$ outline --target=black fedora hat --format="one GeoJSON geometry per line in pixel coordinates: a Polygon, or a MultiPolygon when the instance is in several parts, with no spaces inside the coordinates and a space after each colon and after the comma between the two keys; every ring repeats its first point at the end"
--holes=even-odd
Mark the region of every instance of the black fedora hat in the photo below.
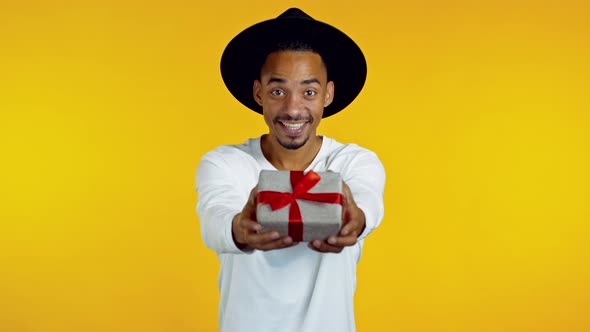
{"type": "Polygon", "coordinates": [[[297,8],[291,8],[276,18],[258,23],[244,30],[231,40],[224,50],[221,60],[221,74],[225,84],[234,97],[244,105],[255,112],[262,113],[262,108],[253,98],[253,81],[260,78],[260,70],[268,53],[276,49],[277,45],[291,42],[304,43],[320,54],[327,67],[329,81],[334,81],[335,89],[333,102],[324,109],[323,118],[328,117],[340,111],[350,104],[360,92],[364,85],[366,79],[367,69],[365,58],[361,50],[353,40],[341,31],[330,25],[316,20],[297,8]]]}

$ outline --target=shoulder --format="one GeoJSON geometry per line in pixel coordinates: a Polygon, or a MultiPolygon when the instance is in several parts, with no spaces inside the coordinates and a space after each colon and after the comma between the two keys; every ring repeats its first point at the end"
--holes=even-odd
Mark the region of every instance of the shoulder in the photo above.
{"type": "Polygon", "coordinates": [[[219,166],[228,165],[235,166],[246,163],[255,163],[255,144],[259,141],[259,137],[254,139],[250,139],[241,144],[233,145],[222,145],[206,153],[201,159],[201,164],[206,163],[211,163],[219,166]]]}
{"type": "Polygon", "coordinates": [[[326,143],[328,148],[327,151],[327,158],[329,163],[344,163],[369,162],[375,162],[381,164],[381,163],[376,153],[366,148],[353,143],[341,143],[333,139],[325,137],[326,143]]]}
{"type": "Polygon", "coordinates": [[[215,183],[222,182],[227,183],[232,182],[234,186],[244,185],[250,189],[256,184],[260,170],[259,159],[257,150],[260,147],[254,144],[259,144],[259,139],[251,139],[239,145],[222,145],[206,153],[201,159],[197,169],[196,176],[197,186],[202,186],[206,183],[215,183]]]}

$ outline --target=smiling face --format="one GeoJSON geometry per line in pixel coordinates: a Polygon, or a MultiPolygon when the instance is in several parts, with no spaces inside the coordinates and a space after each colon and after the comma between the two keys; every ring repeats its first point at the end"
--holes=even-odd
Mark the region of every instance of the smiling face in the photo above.
{"type": "Polygon", "coordinates": [[[264,119],[269,128],[270,139],[276,141],[284,148],[294,150],[305,146],[309,139],[316,137],[316,130],[322,117],[324,108],[333,101],[334,85],[332,81],[328,82],[326,68],[320,56],[316,53],[305,51],[279,51],[269,54],[261,70],[261,79],[254,82],[253,92],[255,100],[262,106],[264,119]]]}

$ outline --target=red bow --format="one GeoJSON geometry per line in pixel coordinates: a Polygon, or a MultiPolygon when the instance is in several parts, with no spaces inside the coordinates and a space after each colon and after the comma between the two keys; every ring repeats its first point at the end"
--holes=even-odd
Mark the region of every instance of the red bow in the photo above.
{"type": "Polygon", "coordinates": [[[288,233],[296,243],[303,240],[303,222],[299,206],[296,199],[301,199],[325,203],[338,204],[342,205],[342,195],[339,193],[309,193],[308,191],[316,185],[320,181],[321,177],[311,169],[309,172],[304,175],[303,171],[290,171],[290,179],[293,192],[262,191],[258,193],[257,199],[259,204],[269,204],[273,211],[284,207],[290,204],[289,212],[288,233]]]}

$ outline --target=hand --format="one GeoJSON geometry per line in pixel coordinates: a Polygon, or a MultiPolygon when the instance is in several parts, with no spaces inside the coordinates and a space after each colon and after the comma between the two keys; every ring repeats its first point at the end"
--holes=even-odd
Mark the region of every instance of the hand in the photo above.
{"type": "Polygon", "coordinates": [[[353,245],[357,243],[358,237],[364,229],[366,220],[363,212],[356,204],[354,200],[350,189],[347,184],[343,182],[343,226],[338,234],[334,235],[323,241],[321,240],[315,240],[309,243],[308,247],[316,251],[324,253],[340,253],[344,247],[353,245]]]}
{"type": "Polygon", "coordinates": [[[280,249],[292,246],[296,244],[290,236],[281,237],[277,231],[273,231],[262,233],[258,233],[262,229],[262,225],[256,221],[256,200],[258,188],[254,187],[251,192],[248,200],[242,211],[233,218],[232,223],[232,233],[234,241],[240,249],[252,248],[265,251],[267,250],[280,249]]]}

